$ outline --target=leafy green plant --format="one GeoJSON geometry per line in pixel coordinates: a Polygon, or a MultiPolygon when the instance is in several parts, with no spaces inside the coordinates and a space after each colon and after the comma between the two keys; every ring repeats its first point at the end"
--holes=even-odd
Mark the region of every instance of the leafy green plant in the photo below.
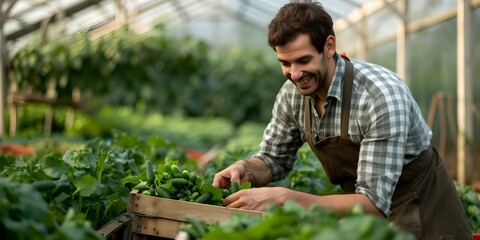
{"type": "Polygon", "coordinates": [[[202,175],[195,174],[195,172],[179,167],[178,161],[170,158],[165,158],[164,164],[160,164],[155,169],[151,160],[147,160],[145,164],[145,173],[137,176],[129,176],[123,179],[124,184],[134,184],[133,190],[137,190],[140,194],[178,200],[215,205],[223,205],[222,200],[229,195],[243,189],[251,188],[251,183],[247,182],[240,184],[234,180],[229,189],[223,190],[217,187],[212,186],[211,182],[205,181],[202,175]]]}
{"type": "Polygon", "coordinates": [[[413,235],[401,230],[386,219],[371,215],[364,214],[361,208],[357,206],[344,216],[340,217],[335,211],[323,209],[316,204],[306,210],[294,201],[288,201],[282,206],[274,204],[270,205],[262,216],[254,216],[246,214],[237,214],[233,216],[228,221],[209,225],[193,217],[187,218],[190,224],[179,228],[188,233],[190,239],[230,239],[234,240],[247,239],[260,239],[264,240],[275,239],[293,239],[297,240],[318,239],[369,239],[388,240],[392,239],[403,240],[416,239],[413,235]]]}
{"type": "Polygon", "coordinates": [[[18,158],[3,166],[4,171],[0,172],[0,177],[6,177],[18,182],[35,184],[40,181],[52,181],[56,187],[49,189],[42,194],[49,206],[49,210],[59,222],[64,218],[70,208],[83,213],[96,229],[126,210],[128,197],[130,190],[129,186],[124,185],[121,180],[126,176],[139,174],[143,170],[146,159],[158,162],[162,161],[167,155],[176,156],[183,163],[187,161],[183,152],[172,143],[157,136],[146,138],[121,132],[116,132],[111,140],[97,138],[88,142],[83,149],[69,149],[65,153],[55,152],[30,158],[18,158]]]}
{"type": "Polygon", "coordinates": [[[44,200],[41,193],[38,189],[45,189],[45,181],[41,187],[38,183],[35,188],[33,185],[19,183],[7,178],[0,178],[0,232],[2,232],[2,237],[6,239],[50,239],[54,240],[69,239],[77,239],[100,240],[102,238],[92,227],[83,214],[76,212],[73,208],[69,208],[64,216],[59,221],[49,210],[48,204],[44,200]]]}
{"type": "Polygon", "coordinates": [[[462,205],[472,229],[473,233],[480,233],[480,200],[479,193],[476,192],[472,186],[468,185],[462,186],[457,182],[454,182],[461,201],[462,205]]]}

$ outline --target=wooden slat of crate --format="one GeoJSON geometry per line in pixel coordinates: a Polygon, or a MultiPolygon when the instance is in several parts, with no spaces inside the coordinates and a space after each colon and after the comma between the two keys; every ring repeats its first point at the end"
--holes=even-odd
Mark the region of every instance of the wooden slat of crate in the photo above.
{"type": "Polygon", "coordinates": [[[132,229],[133,239],[139,236],[147,235],[150,236],[155,236],[173,239],[175,238],[179,231],[179,226],[182,224],[188,223],[187,222],[168,219],[157,217],[153,217],[141,216],[135,215],[133,223],[137,225],[132,225],[132,229]]]}
{"type": "Polygon", "coordinates": [[[191,215],[208,223],[212,223],[216,221],[223,221],[229,219],[231,215],[237,212],[240,213],[246,213],[255,215],[259,215],[262,213],[258,211],[249,211],[229,208],[218,206],[175,200],[144,195],[135,192],[130,194],[130,197],[128,206],[128,210],[133,213],[147,216],[167,218],[168,219],[185,221],[185,215],[191,215]]]}
{"type": "Polygon", "coordinates": [[[110,221],[99,229],[96,231],[100,234],[107,240],[125,240],[129,239],[130,235],[131,228],[132,216],[133,214],[129,212],[124,212],[110,221]]]}
{"type": "Polygon", "coordinates": [[[226,207],[195,203],[150,196],[140,194],[136,191],[132,191],[129,196],[128,211],[134,214],[132,222],[132,234],[143,234],[147,235],[171,238],[175,238],[179,231],[178,229],[181,224],[187,223],[185,216],[189,215],[208,223],[221,222],[228,220],[234,213],[244,213],[261,216],[262,212],[256,211],[250,211],[226,208],[226,207]]]}

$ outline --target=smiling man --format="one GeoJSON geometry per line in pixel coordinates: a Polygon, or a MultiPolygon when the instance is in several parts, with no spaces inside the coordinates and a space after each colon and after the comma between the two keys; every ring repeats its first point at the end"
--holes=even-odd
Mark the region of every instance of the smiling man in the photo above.
{"type": "Polygon", "coordinates": [[[224,199],[226,207],[261,210],[273,203],[282,204],[291,198],[306,208],[316,204],[342,213],[360,204],[367,213],[386,217],[403,229],[416,235],[418,239],[471,239],[471,230],[451,178],[442,159],[430,144],[432,133],[422,116],[419,107],[405,83],[393,72],[378,65],[349,59],[337,53],[333,22],[330,16],[318,2],[303,1],[286,4],[270,23],[268,39],[270,45],[276,53],[284,76],[288,79],[278,93],[272,112],[272,117],[266,129],[257,154],[246,160],[240,160],[215,175],[213,185],[226,189],[233,180],[251,182],[256,188],[240,191],[224,199]],[[273,181],[283,178],[292,169],[298,150],[306,141],[321,163],[331,182],[340,185],[345,194],[329,195],[316,195],[279,187],[262,187],[273,181]]]}

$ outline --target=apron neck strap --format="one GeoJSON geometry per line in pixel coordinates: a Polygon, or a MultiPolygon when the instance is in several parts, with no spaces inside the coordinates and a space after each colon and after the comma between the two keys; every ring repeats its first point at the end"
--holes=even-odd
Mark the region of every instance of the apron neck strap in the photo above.
{"type": "MultiPolygon", "coordinates": [[[[348,136],[348,129],[349,117],[351,101],[353,85],[353,66],[349,59],[342,56],[344,58],[346,66],[345,67],[345,73],[343,77],[343,87],[342,91],[343,93],[342,98],[341,121],[341,135],[348,136]]],[[[310,100],[310,96],[304,96],[305,105],[305,109],[304,107],[305,115],[306,138],[309,143],[313,141],[313,137],[311,133],[311,113],[310,106],[311,102],[310,100]]]]}
{"type": "Polygon", "coordinates": [[[342,101],[341,118],[341,135],[346,136],[348,135],[348,127],[350,110],[352,94],[353,82],[353,65],[348,59],[344,58],[346,66],[345,67],[345,73],[343,79],[342,101]]]}

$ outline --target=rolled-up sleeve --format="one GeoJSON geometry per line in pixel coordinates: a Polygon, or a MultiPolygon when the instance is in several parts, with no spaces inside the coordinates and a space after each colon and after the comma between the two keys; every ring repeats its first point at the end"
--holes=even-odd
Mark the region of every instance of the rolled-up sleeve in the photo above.
{"type": "Polygon", "coordinates": [[[301,134],[296,118],[293,114],[299,111],[295,108],[299,108],[302,102],[302,98],[298,96],[294,96],[296,92],[295,86],[287,81],[282,87],[277,95],[272,112],[272,117],[265,130],[263,136],[261,143],[259,145],[259,150],[254,156],[262,159],[271,170],[273,181],[283,178],[293,167],[298,149],[303,145],[301,134]]]}
{"type": "Polygon", "coordinates": [[[373,87],[367,91],[371,92],[372,97],[367,106],[362,117],[364,121],[367,131],[361,143],[357,172],[357,177],[356,192],[367,195],[372,201],[386,216],[390,215],[391,200],[397,183],[403,169],[407,137],[410,123],[409,99],[408,95],[403,92],[401,88],[395,88],[395,85],[385,85],[380,88],[373,87]]]}

